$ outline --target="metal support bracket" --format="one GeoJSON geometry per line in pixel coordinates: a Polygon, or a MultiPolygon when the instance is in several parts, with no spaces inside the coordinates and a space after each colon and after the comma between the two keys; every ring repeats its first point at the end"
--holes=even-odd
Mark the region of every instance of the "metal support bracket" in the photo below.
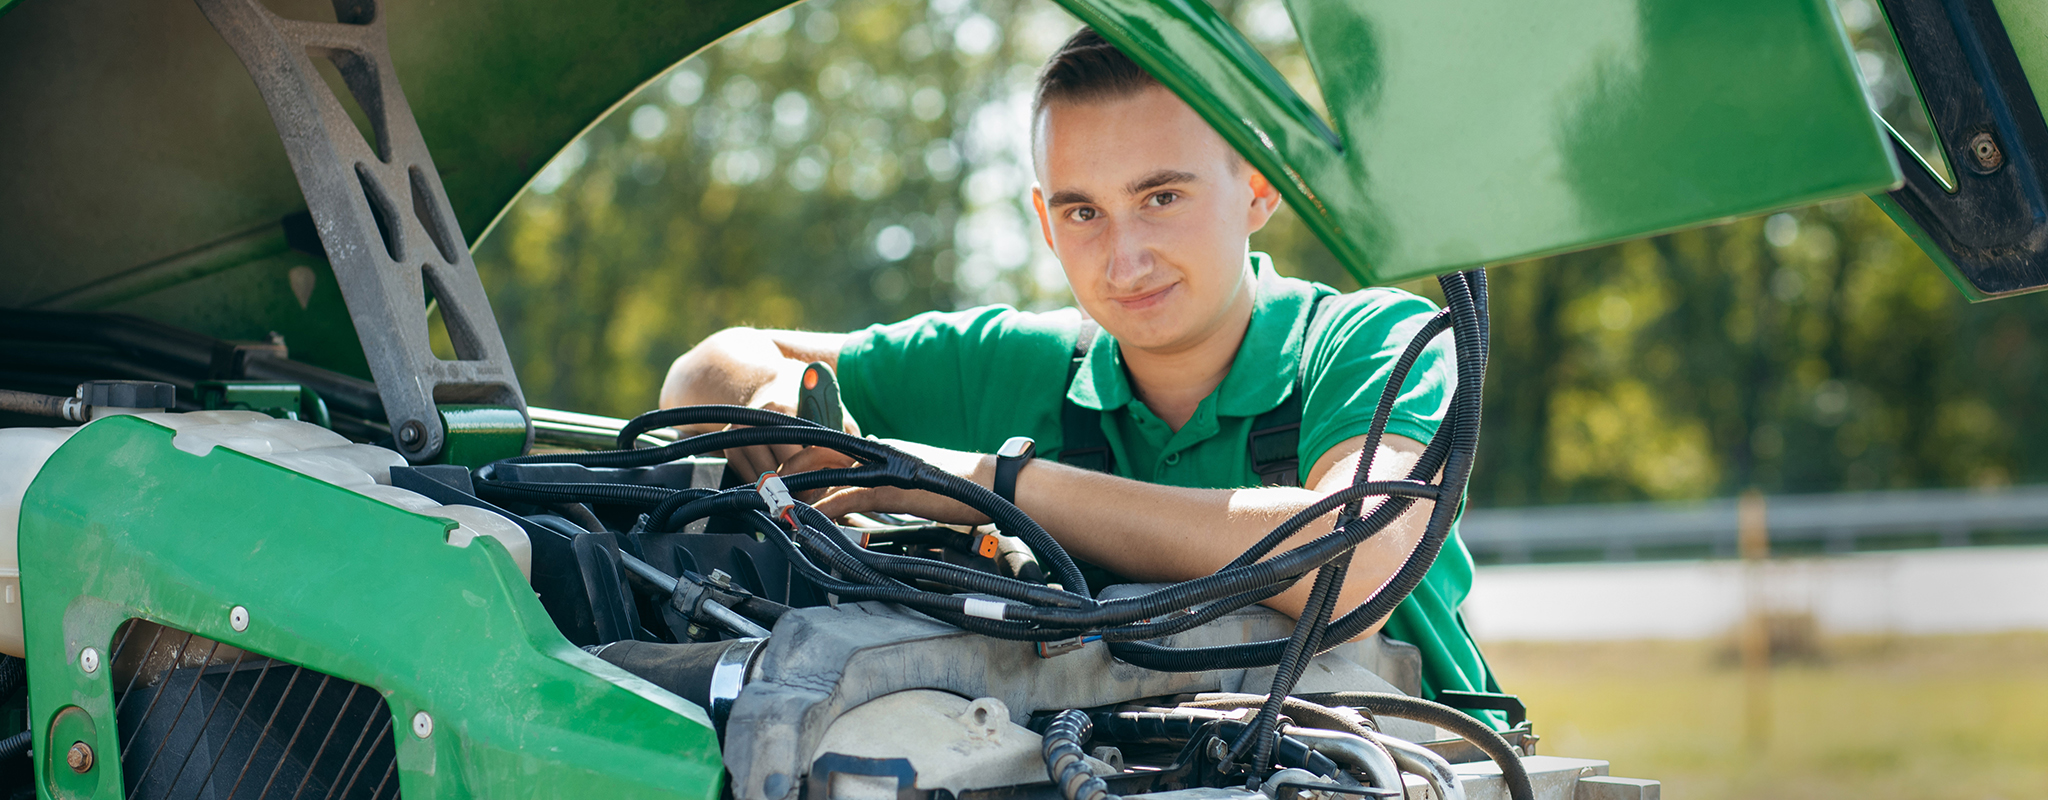
{"type": "Polygon", "coordinates": [[[531,421],[505,345],[439,177],[401,89],[387,49],[385,21],[375,0],[334,0],[336,24],[280,18],[256,0],[196,0],[201,9],[246,66],[272,115],[362,344],[398,450],[414,463],[436,460],[449,438],[436,403],[483,404],[516,408],[527,423],[526,444],[531,444],[531,421]],[[374,141],[367,141],[314,66],[314,57],[333,63],[369,122],[374,141]],[[442,360],[431,351],[427,313],[429,292],[444,319],[457,360],[442,360]]]}
{"type": "Polygon", "coordinates": [[[1906,180],[1879,203],[1906,231],[1939,251],[1930,253],[1972,301],[2003,297],[2048,289],[2048,162],[2048,126],[1992,0],[1881,0],[1956,180],[1952,189],[1918,163],[1913,152],[1895,139],[1892,144],[1906,180]]]}

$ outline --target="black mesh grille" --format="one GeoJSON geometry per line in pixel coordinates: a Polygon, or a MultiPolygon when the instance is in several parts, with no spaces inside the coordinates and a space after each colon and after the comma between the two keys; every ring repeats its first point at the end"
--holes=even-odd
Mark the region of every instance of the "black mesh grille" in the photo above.
{"type": "Polygon", "coordinates": [[[373,689],[148,622],[131,621],[117,634],[112,660],[121,759],[127,796],[133,800],[338,800],[379,800],[398,797],[392,717],[383,697],[373,689]]]}

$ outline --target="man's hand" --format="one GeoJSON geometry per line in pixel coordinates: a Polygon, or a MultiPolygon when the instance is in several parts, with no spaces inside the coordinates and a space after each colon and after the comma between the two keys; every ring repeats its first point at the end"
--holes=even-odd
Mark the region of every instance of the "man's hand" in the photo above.
{"type": "MultiPolygon", "coordinates": [[[[828,517],[838,519],[850,514],[876,512],[907,514],[943,523],[975,525],[990,522],[986,516],[962,503],[935,493],[884,486],[880,487],[841,487],[817,492],[804,499],[828,517]]],[[[993,482],[995,456],[950,450],[895,440],[883,440],[886,444],[911,454],[940,469],[986,487],[993,482]]],[[[820,469],[841,468],[854,465],[852,459],[828,448],[812,447],[803,450],[785,463],[782,474],[791,475],[820,469]]]]}
{"type": "MultiPolygon", "coordinates": [[[[837,368],[837,355],[845,335],[834,334],[730,328],[709,337],[674,362],[661,389],[660,402],[663,408],[708,404],[739,405],[795,415],[802,371],[811,362],[822,361],[837,368]]],[[[724,454],[732,468],[749,482],[795,457],[804,448],[799,445],[762,445],[727,449],[724,454]]],[[[745,426],[698,425],[681,427],[683,435],[694,435],[745,426]]],[[[846,432],[859,436],[859,426],[850,414],[843,414],[846,432]]]]}

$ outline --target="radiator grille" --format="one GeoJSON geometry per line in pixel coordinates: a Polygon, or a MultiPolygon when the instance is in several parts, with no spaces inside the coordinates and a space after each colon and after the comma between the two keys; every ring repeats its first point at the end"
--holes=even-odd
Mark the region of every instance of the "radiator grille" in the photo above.
{"type": "Polygon", "coordinates": [[[374,689],[177,630],[138,620],[126,623],[116,635],[111,659],[126,796],[132,800],[381,800],[398,797],[392,717],[384,698],[374,689]]]}

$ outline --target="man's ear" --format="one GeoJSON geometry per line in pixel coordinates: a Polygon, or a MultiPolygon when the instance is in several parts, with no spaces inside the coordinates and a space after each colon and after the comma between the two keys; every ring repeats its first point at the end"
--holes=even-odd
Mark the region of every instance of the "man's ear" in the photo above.
{"type": "Polygon", "coordinates": [[[1049,249],[1058,254],[1051,237],[1049,215],[1047,206],[1044,199],[1041,187],[1035,182],[1030,193],[1033,207],[1040,223],[1042,236],[1049,249]]]}
{"type": "Polygon", "coordinates": [[[1256,168],[1247,165],[1243,168],[1248,174],[1252,198],[1248,212],[1248,226],[1247,235],[1262,229],[1276,212],[1281,201],[1281,197],[1276,187],[1256,168]]]}

